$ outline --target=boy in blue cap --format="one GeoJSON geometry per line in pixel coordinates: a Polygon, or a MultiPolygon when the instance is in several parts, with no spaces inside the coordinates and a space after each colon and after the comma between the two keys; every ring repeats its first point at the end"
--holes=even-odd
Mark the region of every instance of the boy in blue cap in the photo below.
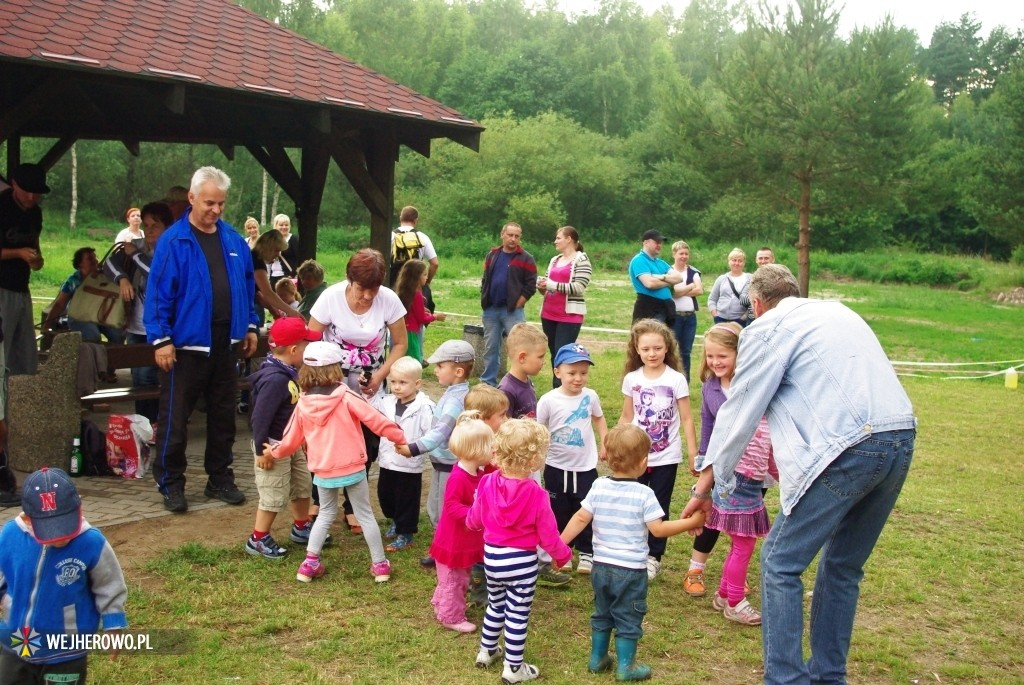
{"type": "Polygon", "coordinates": [[[82,518],[81,498],[64,470],[44,468],[26,478],[22,490],[22,513],[0,529],[0,603],[5,609],[1,620],[0,683],[7,685],[30,685],[40,682],[85,683],[87,656],[86,649],[52,649],[45,635],[96,633],[101,626],[106,631],[128,627],[124,608],[127,590],[122,571],[113,550],[102,534],[82,518]],[[68,617],[73,617],[74,625],[68,625],[68,617]]]}

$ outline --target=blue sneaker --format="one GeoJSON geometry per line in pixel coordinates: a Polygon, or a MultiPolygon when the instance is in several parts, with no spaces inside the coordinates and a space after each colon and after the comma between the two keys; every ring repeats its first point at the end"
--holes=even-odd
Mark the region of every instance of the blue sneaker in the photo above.
{"type": "Polygon", "coordinates": [[[267,559],[278,560],[282,559],[287,554],[288,550],[282,547],[269,535],[257,540],[251,535],[248,540],[245,546],[246,552],[255,556],[262,556],[267,559]]]}
{"type": "Polygon", "coordinates": [[[386,546],[386,551],[393,552],[402,550],[411,545],[413,541],[413,535],[409,534],[398,534],[391,543],[386,546]]]}
{"type": "MultiPolygon", "coordinates": [[[[304,545],[308,543],[312,526],[312,521],[307,521],[302,527],[293,523],[290,534],[290,538],[293,542],[304,545]]],[[[329,533],[324,543],[324,546],[330,545],[333,541],[333,538],[329,533]]]]}

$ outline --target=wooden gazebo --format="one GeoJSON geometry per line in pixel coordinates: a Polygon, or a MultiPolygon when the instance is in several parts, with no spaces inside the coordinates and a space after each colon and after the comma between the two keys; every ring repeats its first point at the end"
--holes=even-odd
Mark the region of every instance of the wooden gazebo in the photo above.
{"type": "Polygon", "coordinates": [[[80,139],[120,140],[135,155],[141,142],[216,144],[229,160],[240,146],[248,150],[294,202],[303,256],[314,256],[321,199],[332,159],[371,213],[371,245],[387,254],[393,207],[395,162],[402,145],[428,157],[432,139],[443,137],[477,150],[482,127],[459,113],[225,0],[5,0],[0,6],[0,142],[7,142],[7,171],[22,161],[37,161],[49,169],[80,139]],[[51,138],[57,140],[41,160],[21,160],[21,138],[51,138]],[[301,150],[299,169],[288,157],[287,149],[301,150]]]}

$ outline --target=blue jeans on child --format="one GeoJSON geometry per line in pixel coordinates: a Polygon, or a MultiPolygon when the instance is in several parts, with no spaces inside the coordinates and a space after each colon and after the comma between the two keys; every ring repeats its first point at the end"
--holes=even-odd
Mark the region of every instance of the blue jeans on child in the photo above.
{"type": "Polygon", "coordinates": [[[596,562],[591,573],[591,579],[594,595],[594,612],[591,618],[592,631],[605,632],[615,629],[617,637],[638,640],[643,636],[642,622],[647,611],[648,578],[646,569],[632,569],[596,562]]]}
{"type": "Polygon", "coordinates": [[[863,570],[904,484],[913,455],[916,431],[909,429],[876,433],[842,452],[817,478],[788,515],[780,512],[761,550],[762,633],[766,684],[845,683],[847,659],[863,570]],[[802,647],[803,617],[803,584],[800,576],[821,550],[810,612],[810,659],[804,663],[802,647]]]}

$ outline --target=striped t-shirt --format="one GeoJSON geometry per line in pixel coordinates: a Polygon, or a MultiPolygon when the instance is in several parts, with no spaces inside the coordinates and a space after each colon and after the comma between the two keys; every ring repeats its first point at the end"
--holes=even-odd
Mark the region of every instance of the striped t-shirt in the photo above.
{"type": "Polygon", "coordinates": [[[581,506],[592,515],[594,561],[631,569],[645,569],[648,552],[648,536],[647,523],[664,517],[664,512],[651,488],[634,480],[621,480],[608,477],[603,477],[596,480],[581,506]]]}

